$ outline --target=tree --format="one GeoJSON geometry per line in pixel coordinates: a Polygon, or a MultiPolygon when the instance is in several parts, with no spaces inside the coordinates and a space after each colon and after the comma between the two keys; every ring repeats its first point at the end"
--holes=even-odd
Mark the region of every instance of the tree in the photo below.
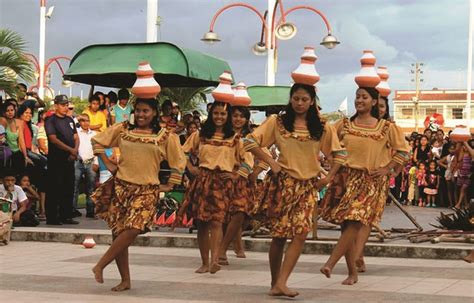
{"type": "Polygon", "coordinates": [[[168,99],[176,103],[180,106],[180,110],[184,112],[192,110],[199,110],[199,104],[207,102],[206,94],[210,93],[210,89],[203,87],[196,88],[188,87],[179,87],[175,88],[163,88],[158,97],[160,104],[161,104],[168,99]]]}
{"type": "Polygon", "coordinates": [[[27,82],[34,80],[34,70],[32,65],[28,58],[25,55],[26,43],[18,33],[8,29],[0,29],[0,90],[4,90],[8,95],[13,97],[16,96],[15,88],[17,83],[18,78],[22,79],[27,82]]]}

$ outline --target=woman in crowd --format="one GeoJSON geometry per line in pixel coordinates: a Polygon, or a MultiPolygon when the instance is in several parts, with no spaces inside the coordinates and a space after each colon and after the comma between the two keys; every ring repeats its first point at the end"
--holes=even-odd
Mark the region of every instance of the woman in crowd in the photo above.
{"type": "Polygon", "coordinates": [[[356,92],[355,104],[356,112],[350,119],[346,118],[337,122],[335,126],[340,139],[348,154],[346,165],[339,175],[337,179],[330,187],[324,198],[322,214],[324,220],[341,226],[342,233],[330,257],[321,269],[322,273],[329,278],[334,267],[341,257],[345,255],[348,268],[348,277],[341,283],[347,285],[357,284],[358,278],[356,260],[362,253],[364,246],[372,225],[379,224],[387,197],[389,176],[393,172],[397,164],[402,165],[408,158],[408,148],[402,130],[389,121],[380,118],[377,105],[379,93],[374,87],[359,87],[356,92]],[[386,157],[391,150],[393,157],[386,157]]]}
{"type": "Polygon", "coordinates": [[[138,235],[150,231],[156,211],[156,205],[160,192],[170,191],[175,184],[180,184],[185,165],[185,157],[180,145],[178,136],[166,129],[159,126],[159,118],[158,103],[156,99],[143,98],[138,94],[134,107],[135,117],[135,124],[131,126],[128,122],[118,123],[92,138],[94,153],[100,157],[114,177],[97,189],[94,194],[97,205],[96,214],[104,219],[112,230],[113,238],[113,243],[92,270],[98,283],[103,283],[103,269],[115,259],[122,281],[115,287],[111,289],[114,291],[128,290],[131,286],[129,267],[128,248],[138,235]],[[162,160],[167,160],[172,168],[172,173],[168,184],[160,184],[158,177],[160,164],[162,160]],[[119,164],[112,163],[104,152],[106,148],[112,148],[118,146],[121,152],[119,164]],[[112,192],[112,197],[109,205],[101,208],[101,196],[112,192]],[[113,191],[109,188],[113,185],[113,191]]]}
{"type": "Polygon", "coordinates": [[[316,105],[316,94],[314,85],[295,83],[291,88],[289,102],[283,115],[272,115],[259,127],[247,137],[245,145],[255,156],[269,164],[272,170],[265,181],[260,209],[271,229],[272,242],[269,253],[269,257],[271,273],[271,286],[270,295],[294,297],[298,295],[297,291],[288,288],[287,283],[289,277],[295,266],[303,248],[307,235],[312,229],[314,208],[316,204],[319,190],[331,181],[345,158],[345,151],[340,145],[333,127],[320,118],[316,105]],[[318,179],[322,169],[319,160],[320,150],[325,155],[334,159],[331,168],[326,178],[318,179]],[[271,147],[274,143],[281,152],[277,161],[263,151],[261,147],[271,147]],[[285,253],[284,249],[287,239],[292,239],[285,253]]]}
{"type": "Polygon", "coordinates": [[[413,156],[416,163],[429,161],[431,157],[431,148],[430,146],[428,137],[426,135],[422,135],[420,138],[419,145],[415,150],[413,156]]]}
{"type": "MultiPolygon", "coordinates": [[[[194,166],[192,162],[188,160],[187,168],[194,178],[186,191],[184,202],[179,212],[177,221],[180,222],[189,205],[192,216],[196,223],[198,230],[198,241],[202,264],[195,272],[200,273],[210,272],[212,275],[221,269],[218,263],[219,250],[223,236],[223,229],[229,204],[233,197],[235,184],[241,176],[248,176],[247,166],[243,165],[244,153],[240,136],[232,129],[231,112],[231,106],[226,102],[232,102],[233,96],[226,99],[217,99],[217,95],[214,96],[216,100],[211,107],[208,118],[199,132],[193,132],[182,148],[187,155],[194,154],[199,160],[199,166],[194,166]],[[209,250],[212,254],[209,261],[209,250]],[[240,169],[235,171],[236,166],[240,169]]],[[[218,91],[219,87],[213,93],[218,91]]]]}

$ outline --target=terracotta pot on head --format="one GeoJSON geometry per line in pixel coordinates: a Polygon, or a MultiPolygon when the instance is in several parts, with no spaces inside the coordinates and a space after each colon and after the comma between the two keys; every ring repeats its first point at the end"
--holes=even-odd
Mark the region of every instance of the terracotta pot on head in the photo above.
{"type": "Polygon", "coordinates": [[[155,98],[161,90],[161,88],[154,78],[154,72],[150,65],[147,61],[139,62],[138,70],[136,71],[137,79],[133,86],[131,90],[133,94],[139,98],[146,99],[151,99],[155,98]]]}
{"type": "Polygon", "coordinates": [[[316,55],[313,47],[305,47],[303,53],[301,57],[300,65],[292,72],[291,76],[295,83],[309,85],[313,86],[321,79],[315,67],[315,63],[318,58],[316,55]]]}
{"type": "Polygon", "coordinates": [[[355,77],[355,81],[359,87],[371,87],[375,88],[379,84],[381,80],[377,73],[375,69],[376,58],[371,50],[364,50],[363,55],[360,60],[361,64],[361,69],[355,77]]]}

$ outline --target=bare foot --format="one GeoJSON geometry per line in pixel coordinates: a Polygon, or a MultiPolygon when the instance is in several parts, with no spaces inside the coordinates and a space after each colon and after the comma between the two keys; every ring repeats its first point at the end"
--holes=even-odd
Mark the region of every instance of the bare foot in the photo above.
{"type": "Polygon", "coordinates": [[[197,273],[201,274],[209,272],[209,265],[203,265],[200,267],[196,270],[195,269],[195,273],[197,273]]]}
{"type": "Polygon", "coordinates": [[[212,274],[214,274],[220,270],[221,268],[221,267],[218,263],[214,262],[210,265],[209,270],[209,272],[212,274]]]}
{"type": "Polygon", "coordinates": [[[103,276],[103,270],[97,267],[97,264],[94,268],[93,266],[92,272],[94,273],[95,280],[99,283],[101,284],[104,283],[103,276]]]}
{"type": "Polygon", "coordinates": [[[321,268],[320,271],[323,274],[328,278],[332,277],[331,276],[331,269],[327,266],[325,266],[321,268]]]}
{"type": "Polygon", "coordinates": [[[218,264],[221,265],[225,265],[223,266],[229,265],[229,263],[227,259],[227,257],[219,257],[218,264]]]}
{"type": "Polygon", "coordinates": [[[366,267],[365,263],[363,259],[359,259],[361,260],[357,260],[356,263],[357,271],[361,273],[366,272],[366,267]]]}
{"type": "Polygon", "coordinates": [[[128,290],[131,288],[131,284],[130,281],[122,281],[121,283],[116,286],[110,289],[113,291],[118,292],[128,290]]]}
{"type": "Polygon", "coordinates": [[[298,292],[290,289],[286,286],[280,286],[276,285],[272,287],[269,293],[270,296],[284,296],[293,298],[294,297],[298,296],[299,294],[298,292]]]}
{"type": "Polygon", "coordinates": [[[357,275],[349,275],[343,282],[342,280],[342,285],[352,285],[358,282],[358,278],[357,275]]]}
{"type": "Polygon", "coordinates": [[[234,251],[237,258],[246,258],[245,252],[243,250],[241,251],[234,251]]]}
{"type": "Polygon", "coordinates": [[[472,253],[470,255],[463,257],[463,260],[468,263],[473,263],[474,259],[474,257],[472,253]]]}

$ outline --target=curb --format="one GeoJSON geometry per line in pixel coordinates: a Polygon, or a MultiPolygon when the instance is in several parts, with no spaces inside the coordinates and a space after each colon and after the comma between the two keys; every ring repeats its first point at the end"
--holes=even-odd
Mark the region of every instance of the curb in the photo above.
{"type": "MultiPolygon", "coordinates": [[[[470,252],[474,247],[473,245],[458,245],[442,246],[434,244],[425,245],[421,244],[367,243],[364,254],[367,256],[382,257],[407,258],[436,259],[444,259],[448,260],[459,259],[470,252]]],[[[112,241],[112,237],[109,231],[101,230],[51,230],[47,229],[41,230],[26,229],[17,229],[13,230],[11,236],[11,241],[25,241],[56,242],[77,244],[81,244],[86,236],[92,236],[97,244],[109,245],[112,241]]],[[[177,233],[152,232],[145,235],[140,235],[132,245],[137,246],[160,247],[189,248],[198,248],[196,235],[177,233]]],[[[336,243],[335,241],[329,241],[307,240],[303,250],[303,254],[318,254],[329,255],[332,251],[336,243]]],[[[268,238],[252,238],[244,237],[243,239],[246,250],[256,252],[268,252],[272,240],[268,238]]]]}

